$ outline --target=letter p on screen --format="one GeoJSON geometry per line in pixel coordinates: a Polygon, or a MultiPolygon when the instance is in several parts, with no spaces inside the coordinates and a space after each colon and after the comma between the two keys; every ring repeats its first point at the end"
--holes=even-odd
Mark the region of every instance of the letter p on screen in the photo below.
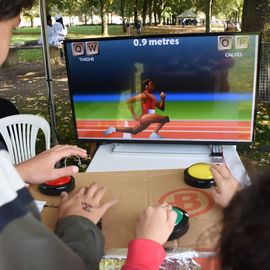
{"type": "Polygon", "coordinates": [[[249,36],[236,36],[235,39],[235,48],[238,49],[247,49],[249,44],[249,36]]]}

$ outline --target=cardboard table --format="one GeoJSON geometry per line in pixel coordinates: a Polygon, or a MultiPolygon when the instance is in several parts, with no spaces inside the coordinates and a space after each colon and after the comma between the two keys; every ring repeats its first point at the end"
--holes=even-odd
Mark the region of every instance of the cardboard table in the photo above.
{"type": "MultiPolygon", "coordinates": [[[[104,201],[114,198],[118,198],[118,203],[106,213],[102,220],[102,230],[106,239],[105,248],[106,250],[114,248],[126,248],[129,242],[134,236],[135,226],[136,220],[140,212],[148,206],[166,201],[171,204],[184,209],[189,213],[190,219],[190,227],[188,232],[178,240],[167,242],[165,246],[174,247],[181,247],[190,248],[196,250],[216,250],[217,243],[220,229],[221,209],[215,204],[210,195],[210,190],[193,188],[185,184],[183,180],[183,170],[179,169],[175,170],[136,171],[122,172],[90,173],[80,173],[75,176],[77,189],[81,186],[88,185],[93,182],[107,187],[107,192],[104,198],[104,201]]],[[[57,209],[59,202],[59,196],[47,196],[39,192],[37,186],[32,186],[30,190],[35,199],[47,201],[46,205],[41,214],[43,223],[53,230],[54,228],[57,216],[57,209]]]]}

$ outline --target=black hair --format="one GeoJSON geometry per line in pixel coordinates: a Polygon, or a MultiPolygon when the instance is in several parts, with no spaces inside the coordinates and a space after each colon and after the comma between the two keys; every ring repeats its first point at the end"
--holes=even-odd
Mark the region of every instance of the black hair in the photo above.
{"type": "Polygon", "coordinates": [[[149,79],[146,79],[142,81],[142,85],[145,89],[146,86],[148,86],[148,84],[153,80],[149,79]]]}
{"type": "Polygon", "coordinates": [[[22,9],[27,8],[31,8],[34,2],[34,0],[0,0],[0,21],[5,21],[13,18],[17,16],[21,13],[22,9]]]}
{"type": "Polygon", "coordinates": [[[220,247],[221,269],[224,270],[236,270],[243,269],[247,270],[256,269],[265,270],[269,269],[270,241],[270,172],[260,177],[250,186],[237,193],[230,203],[228,207],[224,209],[223,226],[220,239],[220,247]]]}
{"type": "Polygon", "coordinates": [[[61,17],[57,19],[56,18],[56,22],[58,22],[62,24],[64,30],[65,28],[63,21],[63,18],[61,17]]]}
{"type": "Polygon", "coordinates": [[[48,14],[46,18],[47,18],[47,21],[51,21],[52,20],[51,15],[48,14]]]}

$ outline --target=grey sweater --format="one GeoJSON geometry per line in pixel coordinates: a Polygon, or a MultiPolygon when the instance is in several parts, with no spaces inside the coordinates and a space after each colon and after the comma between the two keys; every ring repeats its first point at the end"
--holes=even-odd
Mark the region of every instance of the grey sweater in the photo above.
{"type": "Polygon", "coordinates": [[[65,218],[57,223],[55,234],[49,230],[40,222],[40,218],[35,207],[32,197],[26,188],[24,183],[7,157],[7,153],[0,151],[0,270],[60,270],[84,270],[88,269],[94,270],[99,268],[99,262],[103,254],[104,240],[102,233],[97,226],[87,219],[79,216],[70,216],[65,218]]]}

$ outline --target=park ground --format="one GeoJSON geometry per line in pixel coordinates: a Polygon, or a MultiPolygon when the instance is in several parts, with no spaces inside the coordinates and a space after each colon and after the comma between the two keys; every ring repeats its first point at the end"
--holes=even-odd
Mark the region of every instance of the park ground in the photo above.
{"type": "MultiPolygon", "coordinates": [[[[46,83],[41,50],[35,51],[28,50],[20,55],[20,62],[18,65],[6,68],[0,68],[0,96],[9,100],[16,106],[21,113],[31,113],[41,115],[49,120],[48,109],[48,92],[46,83]]],[[[270,166],[270,133],[268,121],[269,117],[269,106],[266,104],[258,104],[258,111],[256,125],[257,136],[255,141],[252,145],[238,146],[239,152],[250,176],[254,176],[256,171],[261,171],[261,168],[266,168],[270,166]]],[[[63,59],[59,65],[53,65],[52,68],[54,91],[54,96],[58,127],[59,143],[63,144],[68,143],[73,144],[77,143],[75,137],[71,109],[65,62],[63,59]]],[[[158,27],[148,27],[143,29],[143,34],[183,33],[205,32],[203,27],[189,27],[183,28],[179,26],[162,26],[158,27]]],[[[37,40],[40,34],[38,29],[18,29],[13,39],[13,43],[20,43],[31,40],[37,40]]],[[[99,36],[100,29],[99,26],[92,27],[82,26],[80,32],[78,28],[70,29],[70,33],[69,38],[75,38],[99,36]]],[[[111,35],[124,35],[120,26],[116,27],[114,26],[108,30],[111,35]]],[[[83,147],[89,148],[89,146],[84,144],[83,147]]],[[[218,27],[216,31],[222,31],[218,27]]]]}

